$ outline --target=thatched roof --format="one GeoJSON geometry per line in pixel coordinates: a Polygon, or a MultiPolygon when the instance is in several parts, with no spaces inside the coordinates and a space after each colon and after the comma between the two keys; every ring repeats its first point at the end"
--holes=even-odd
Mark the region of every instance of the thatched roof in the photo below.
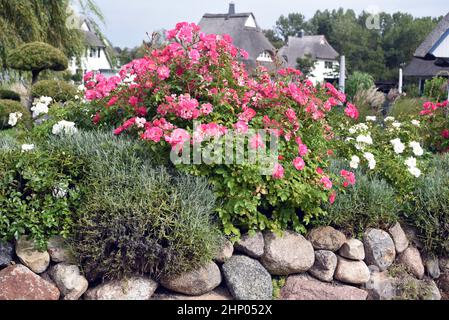
{"type": "Polygon", "coordinates": [[[275,48],[265,36],[262,30],[257,23],[253,13],[235,13],[235,7],[230,9],[229,13],[225,14],[210,14],[208,13],[203,16],[199,24],[201,31],[207,34],[217,34],[222,35],[226,34],[232,37],[235,46],[248,52],[249,56],[248,60],[243,61],[247,66],[248,68],[253,69],[259,64],[263,65],[269,68],[274,67],[274,64],[270,63],[259,63],[257,59],[261,53],[267,51],[274,56],[275,52],[275,48]],[[247,26],[248,19],[253,19],[255,26],[247,26]]]}
{"type": "Polygon", "coordinates": [[[408,76],[421,77],[425,78],[428,77],[433,77],[438,75],[449,76],[449,65],[445,65],[443,61],[433,60],[427,60],[419,58],[413,58],[411,62],[407,66],[404,70],[404,76],[408,76]]]}
{"type": "Polygon", "coordinates": [[[334,60],[338,60],[339,54],[328,42],[324,35],[313,35],[311,36],[293,37],[289,37],[287,45],[280,49],[279,54],[285,58],[289,67],[296,67],[297,61],[298,58],[302,58],[306,55],[310,55],[312,59],[334,60]]]}
{"type": "MultiPolygon", "coordinates": [[[[428,57],[434,58],[431,52],[434,47],[440,40],[449,30],[449,12],[431,33],[427,37],[418,48],[415,52],[413,56],[420,58],[430,58],[428,57]]],[[[444,57],[447,58],[449,57],[444,57]]]]}

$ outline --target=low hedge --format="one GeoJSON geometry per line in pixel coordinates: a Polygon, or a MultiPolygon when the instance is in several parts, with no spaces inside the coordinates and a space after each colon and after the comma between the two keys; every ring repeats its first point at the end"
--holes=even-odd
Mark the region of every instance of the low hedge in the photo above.
{"type": "Polygon", "coordinates": [[[36,83],[32,88],[32,94],[33,98],[38,98],[42,96],[47,96],[52,98],[56,101],[60,102],[64,102],[69,101],[74,99],[77,93],[77,90],[75,86],[67,82],[58,80],[43,80],[36,83]]]}
{"type": "Polygon", "coordinates": [[[120,278],[124,276],[138,274],[149,274],[156,279],[162,276],[169,276],[194,269],[212,260],[222,236],[212,218],[215,201],[213,194],[205,180],[185,175],[178,175],[165,168],[152,165],[152,156],[141,144],[114,137],[110,134],[98,132],[81,132],[75,136],[62,139],[53,138],[51,142],[53,147],[90,161],[85,169],[90,173],[83,183],[85,192],[71,240],[74,250],[87,277],[90,281],[120,278]]]}

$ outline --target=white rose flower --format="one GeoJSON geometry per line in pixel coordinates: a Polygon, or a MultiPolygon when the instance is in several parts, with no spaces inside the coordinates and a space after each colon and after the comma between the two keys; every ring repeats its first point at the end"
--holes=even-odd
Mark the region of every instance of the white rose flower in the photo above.
{"type": "Polygon", "coordinates": [[[368,161],[368,165],[371,170],[374,170],[377,164],[374,155],[372,153],[366,152],[368,153],[364,153],[364,156],[367,161],[368,161]]]}
{"type": "Polygon", "coordinates": [[[420,121],[416,120],[413,120],[411,121],[412,125],[419,127],[420,127],[420,121]]]}
{"type": "Polygon", "coordinates": [[[352,156],[350,164],[350,167],[354,169],[358,169],[360,162],[360,158],[357,156],[352,156]]]}
{"type": "Polygon", "coordinates": [[[408,170],[414,177],[418,178],[420,177],[422,173],[420,169],[416,167],[409,167],[408,170]]]}
{"type": "Polygon", "coordinates": [[[395,153],[397,154],[401,154],[403,153],[405,149],[405,145],[403,144],[399,138],[392,140],[389,142],[393,145],[395,153]]]}
{"type": "Polygon", "coordinates": [[[394,121],[392,124],[393,127],[398,129],[401,128],[402,125],[403,124],[397,121],[394,121]]]}
{"type": "Polygon", "coordinates": [[[145,118],[136,118],[136,126],[139,128],[144,128],[144,127],[146,123],[147,122],[145,118]]]}
{"type": "Polygon", "coordinates": [[[33,144],[23,144],[21,147],[22,152],[27,152],[31,151],[35,149],[35,145],[33,144]]]}
{"type": "Polygon", "coordinates": [[[78,131],[76,127],[74,122],[70,122],[63,120],[54,125],[52,129],[52,133],[55,135],[72,135],[77,133],[78,131]]]}
{"type": "Polygon", "coordinates": [[[10,113],[9,116],[8,125],[12,127],[16,126],[16,125],[21,118],[22,118],[23,114],[19,112],[14,112],[16,113],[10,113]]]}
{"type": "Polygon", "coordinates": [[[361,135],[357,137],[356,141],[359,143],[364,143],[370,145],[374,144],[373,143],[372,137],[369,135],[361,135]]]}
{"type": "Polygon", "coordinates": [[[410,168],[415,167],[417,166],[417,162],[416,158],[412,157],[408,158],[405,162],[406,166],[408,166],[410,168]]]}
{"type": "Polygon", "coordinates": [[[414,152],[415,156],[422,156],[424,154],[424,150],[423,149],[419,143],[415,141],[413,141],[409,143],[409,145],[413,150],[413,154],[414,152]]]}

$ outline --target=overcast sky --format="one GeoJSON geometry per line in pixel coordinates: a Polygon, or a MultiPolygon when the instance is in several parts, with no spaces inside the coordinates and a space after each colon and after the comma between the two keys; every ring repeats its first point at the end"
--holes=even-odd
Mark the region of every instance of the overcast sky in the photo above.
{"type": "MultiPolygon", "coordinates": [[[[226,13],[230,0],[101,0],[95,0],[103,11],[107,23],[104,28],[104,32],[115,46],[125,47],[133,47],[141,43],[146,37],[146,32],[150,33],[156,30],[172,28],[177,22],[185,21],[198,23],[204,13],[226,13]]],[[[333,9],[341,7],[354,9],[357,13],[370,8],[375,8],[390,13],[399,11],[411,13],[416,16],[439,16],[447,14],[449,7],[448,0],[346,0],[342,1],[330,0],[234,0],[237,12],[253,12],[260,26],[264,28],[271,28],[280,15],[295,12],[303,13],[307,18],[312,17],[316,10],[333,9]]]]}

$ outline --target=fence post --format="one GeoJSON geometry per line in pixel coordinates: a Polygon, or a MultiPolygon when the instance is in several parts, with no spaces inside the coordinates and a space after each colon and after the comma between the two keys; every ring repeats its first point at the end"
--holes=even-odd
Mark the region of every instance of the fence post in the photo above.
{"type": "Polygon", "coordinates": [[[340,61],[340,67],[339,86],[339,90],[343,92],[344,94],[345,90],[346,70],[346,62],[345,57],[346,56],[342,55],[340,61]]]}

